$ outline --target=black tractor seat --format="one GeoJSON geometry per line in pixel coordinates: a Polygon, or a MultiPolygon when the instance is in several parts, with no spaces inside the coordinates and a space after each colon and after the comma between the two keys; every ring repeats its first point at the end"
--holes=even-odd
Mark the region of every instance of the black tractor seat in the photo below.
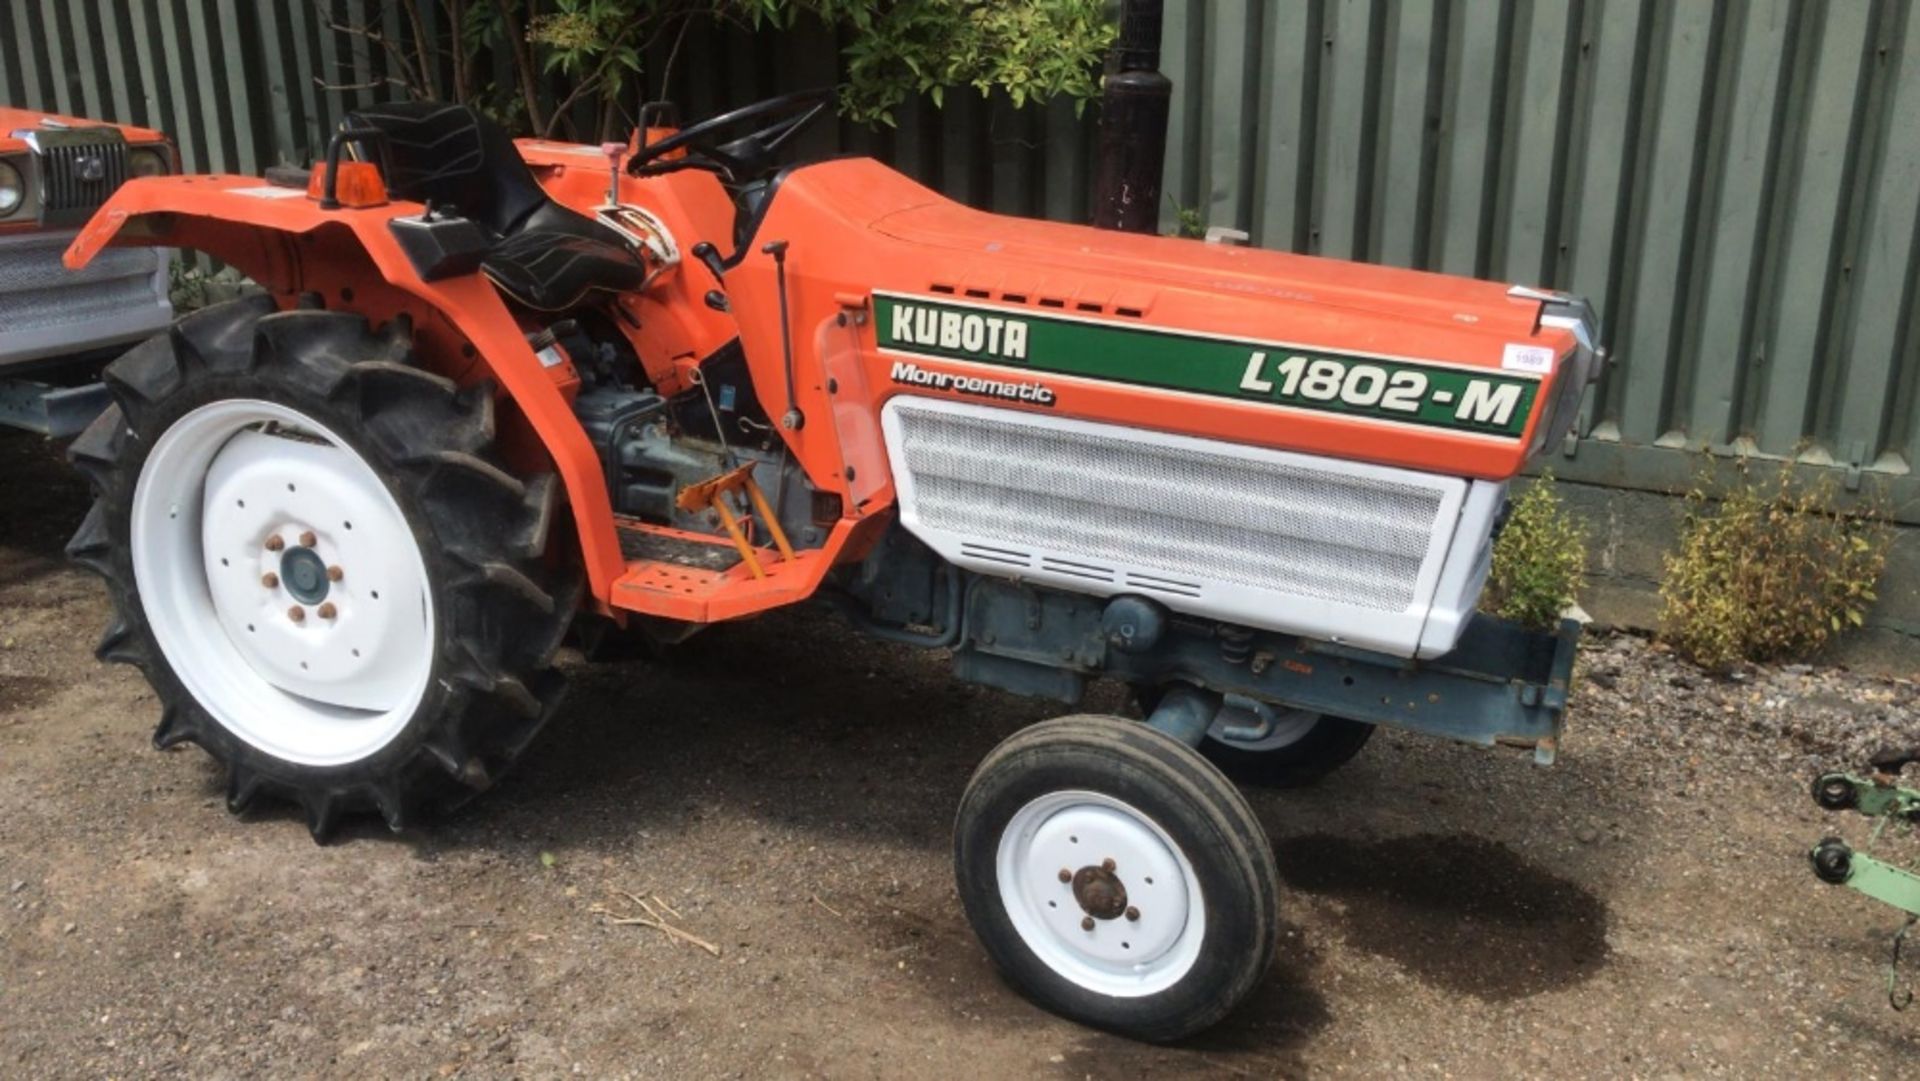
{"type": "Polygon", "coordinates": [[[436,102],[394,102],[358,110],[345,118],[348,127],[372,127],[386,134],[387,188],[395,197],[431,204],[436,214],[453,213],[478,225],[493,240],[479,267],[510,298],[541,311],[561,311],[640,287],[647,277],[647,265],[617,231],[552,200],[539,184],[505,130],[469,106],[436,102]]]}

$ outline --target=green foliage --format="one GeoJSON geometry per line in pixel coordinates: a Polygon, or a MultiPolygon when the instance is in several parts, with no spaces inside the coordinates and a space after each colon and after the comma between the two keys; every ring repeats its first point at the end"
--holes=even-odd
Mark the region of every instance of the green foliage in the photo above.
{"type": "MultiPolygon", "coordinates": [[[[1101,63],[1116,31],[1105,0],[440,0],[455,37],[444,48],[408,50],[370,28],[348,28],[386,47],[414,95],[469,101],[509,122],[522,123],[547,136],[572,123],[577,106],[592,104],[604,135],[619,134],[615,120],[637,101],[636,81],[644,82],[651,97],[663,96],[683,36],[695,23],[730,24],[757,31],[786,31],[807,19],[849,31],[842,60],[847,81],[840,87],[842,112],[860,122],[892,124],[897,107],[921,93],[942,104],[945,90],[967,86],[985,95],[999,89],[1017,106],[1065,95],[1081,106],[1099,91],[1101,63]],[[506,59],[512,81],[506,87],[481,80],[482,66],[469,58],[485,53],[506,59]],[[657,71],[648,72],[648,57],[665,53],[657,71]],[[430,63],[434,51],[452,63],[430,63]]],[[[412,16],[427,0],[399,0],[412,16]]]]}
{"type": "Polygon", "coordinates": [[[636,32],[646,23],[634,17],[633,5],[625,0],[556,0],[554,12],[537,15],[528,23],[527,39],[544,47],[541,68],[544,74],[562,73],[577,83],[590,78],[601,79],[597,92],[616,99],[623,97],[627,75],[639,73],[642,67],[636,32]]]}
{"type": "Polygon", "coordinates": [[[178,316],[255,291],[259,288],[232,266],[224,266],[210,273],[192,261],[175,255],[169,264],[169,300],[178,316]]]}
{"type": "Polygon", "coordinates": [[[1202,239],[1206,236],[1207,224],[1203,210],[1197,206],[1186,206],[1179,203],[1170,193],[1167,197],[1174,210],[1175,216],[1175,227],[1172,235],[1183,238],[1202,239]]]}
{"type": "Polygon", "coordinates": [[[1563,611],[1573,604],[1587,560],[1587,537],[1583,525],[1564,507],[1550,473],[1541,476],[1513,503],[1511,513],[1494,546],[1490,579],[1481,607],[1499,616],[1539,630],[1552,629],[1563,611]]]}
{"type": "Polygon", "coordinates": [[[1099,90],[1099,67],[1115,33],[1103,0],[1028,0],[1022,3],[987,0],[817,0],[783,3],[778,0],[758,0],[764,7],[808,8],[825,21],[849,26],[855,34],[845,53],[848,82],[842,89],[842,107],[855,119],[893,124],[892,110],[916,94],[925,93],[941,105],[945,88],[967,86],[986,95],[997,89],[1005,91],[1016,108],[1064,94],[1081,106],[1099,90]]]}
{"type": "Polygon", "coordinates": [[[1679,653],[1708,669],[1723,670],[1740,661],[1775,661],[1809,657],[1840,632],[1861,625],[1876,596],[1875,587],[1884,568],[1890,535],[1877,514],[1847,515],[1835,510],[1833,481],[1796,485],[1789,470],[1781,469],[1772,483],[1742,482],[1715,504],[1701,487],[1688,494],[1688,511],[1677,548],[1666,557],[1662,586],[1662,634],[1679,653]]]}

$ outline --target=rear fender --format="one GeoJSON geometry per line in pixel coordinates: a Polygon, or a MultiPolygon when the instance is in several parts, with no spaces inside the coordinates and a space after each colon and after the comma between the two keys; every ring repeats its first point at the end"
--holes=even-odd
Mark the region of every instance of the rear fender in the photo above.
{"type": "Polygon", "coordinates": [[[108,245],[168,246],[200,250],[239,269],[287,304],[306,291],[321,294],[329,308],[358,312],[377,322],[407,313],[414,324],[417,350],[426,366],[465,385],[489,377],[516,408],[502,412],[500,437],[504,452],[518,463],[544,469],[549,461],[565,489],[591,591],[602,611],[625,565],[616,536],[609,497],[595,451],[552,375],[540,362],[493,286],[478,273],[423,282],[387,227],[392,218],[421,212],[419,203],[398,202],[374,208],[324,211],[301,190],[268,186],[254,177],[191,176],[133,180],[122,185],[74,239],[63,258],[70,269],[80,269],[108,245]]]}

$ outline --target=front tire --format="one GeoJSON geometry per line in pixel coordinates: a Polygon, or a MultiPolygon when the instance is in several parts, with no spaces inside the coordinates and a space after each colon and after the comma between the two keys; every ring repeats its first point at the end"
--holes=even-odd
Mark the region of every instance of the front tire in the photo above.
{"type": "Polygon", "coordinates": [[[1151,1042],[1178,1040],[1218,1022],[1247,996],[1270,965],[1276,946],[1278,879],[1270,844],[1242,794],[1190,748],[1156,731],[1115,717],[1071,716],[1032,726],[1007,739],[984,759],[962,798],[955,829],[955,861],[960,895],[968,918],[993,960],[1019,990],[1040,1005],[1073,1020],[1151,1042]]]}
{"type": "Polygon", "coordinates": [[[562,682],[549,666],[578,600],[578,575],[550,571],[545,551],[556,499],[551,476],[517,479],[498,464],[490,386],[464,388],[415,366],[405,317],[374,330],[358,315],[311,310],[278,312],[270,298],[255,296],[196,312],[110,366],[105,376],[117,402],[76,441],[69,454],[93,482],[98,499],[68,548],[71,557],[105,577],[115,616],[96,653],[143,669],[162,703],[156,746],[195,742],[227,767],[229,808],[239,814],[263,794],[297,802],[315,839],[324,840],[348,812],[377,811],[393,830],[487,787],[514,761],[557,708],[562,682]]]}

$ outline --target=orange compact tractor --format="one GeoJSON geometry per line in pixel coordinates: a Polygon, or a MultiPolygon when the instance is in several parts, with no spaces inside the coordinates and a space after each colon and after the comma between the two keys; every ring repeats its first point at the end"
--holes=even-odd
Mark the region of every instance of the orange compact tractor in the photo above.
{"type": "Polygon", "coordinates": [[[167,327],[173,314],[168,291],[171,253],[163,249],[125,249],[106,254],[76,275],[61,265],[61,255],[78,229],[126,178],[163,176],[178,170],[174,148],[156,131],[0,106],[0,423],[63,438],[78,434],[109,402],[96,377],[104,361],[114,353],[167,327]]]}
{"type": "Polygon", "coordinates": [[[318,838],[343,814],[376,812],[396,829],[494,782],[556,712],[561,684],[549,664],[572,624],[668,637],[814,600],[877,637],[950,651],[956,677],[1075,704],[1092,678],[1131,685],[1146,719],[1077,715],[1029,727],[993,751],[970,782],[956,818],[955,863],[963,909],[995,960],[1028,996],[1070,1017],[1149,1039],[1172,1039],[1212,1023],[1246,995],[1274,957],[1278,876],[1260,823],[1228,779],[1298,784],[1353,757],[1378,723],[1554,753],[1578,628],[1541,635],[1474,614],[1509,478],[1566,435],[1597,362],[1591,311],[1558,293],[1277,253],[994,216],[958,205],[870,159],[779,165],[781,152],[830,97],[805,92],[607,148],[519,141],[464,106],[401,103],[352,114],[311,172],[130,181],[97,213],[66,254],[76,269],[113,244],[197,248],[246,271],[266,293],[188,316],[107,369],[116,405],[71,448],[99,495],[70,552],[105,578],[117,613],[98,653],[142,667],[163,705],[155,743],[194,742],[225,764],[234,811],[264,796],[297,801],[318,838]]]}

